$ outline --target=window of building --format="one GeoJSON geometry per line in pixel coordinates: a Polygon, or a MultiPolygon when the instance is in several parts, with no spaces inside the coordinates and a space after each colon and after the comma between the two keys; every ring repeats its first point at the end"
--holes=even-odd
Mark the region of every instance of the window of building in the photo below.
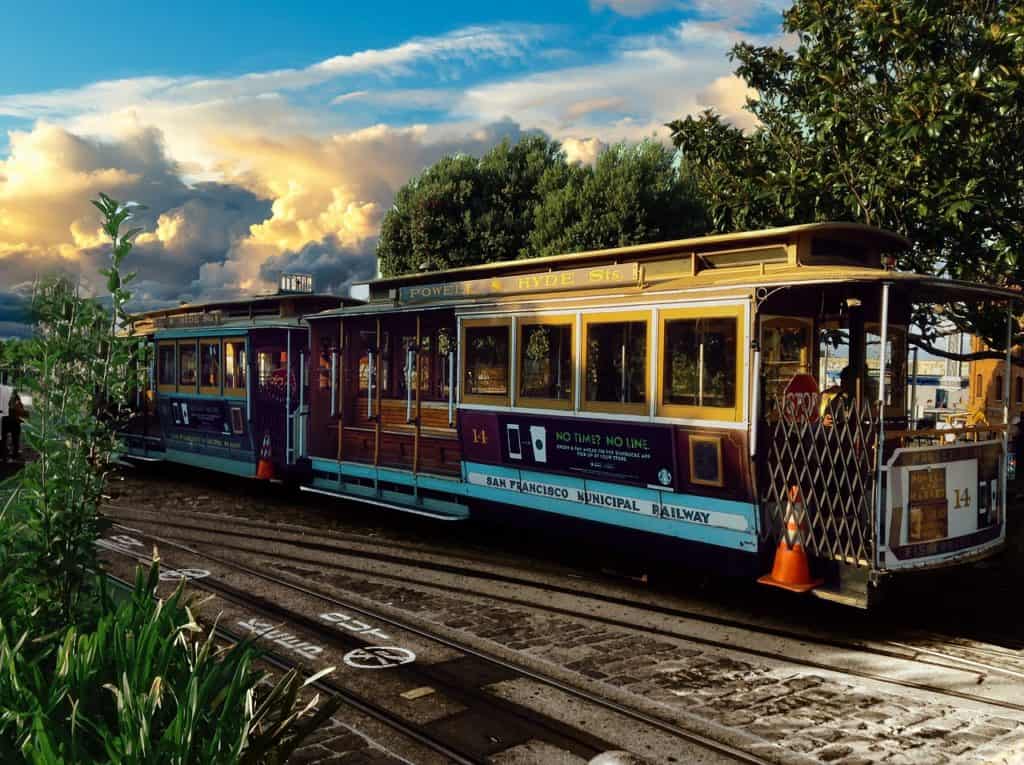
{"type": "Polygon", "coordinates": [[[502,397],[508,403],[509,391],[510,323],[506,321],[470,320],[465,323],[463,331],[463,400],[469,402],[475,400],[492,403],[502,397]]]}
{"type": "Polygon", "coordinates": [[[648,322],[646,313],[632,313],[584,317],[584,408],[595,411],[642,413],[646,411],[648,363],[648,322]]]}
{"type": "Polygon", "coordinates": [[[1019,376],[1015,378],[1015,395],[1014,399],[1016,404],[1024,403],[1024,377],[1019,376]]]}
{"type": "Polygon", "coordinates": [[[244,338],[226,338],[223,343],[224,359],[224,394],[228,396],[246,396],[246,354],[244,338]]]}
{"type": "Polygon", "coordinates": [[[220,351],[220,340],[202,340],[200,344],[200,392],[204,394],[216,395],[220,394],[220,378],[221,374],[220,351]]]}
{"type": "Polygon", "coordinates": [[[176,344],[173,342],[160,343],[158,347],[158,390],[162,392],[172,392],[176,390],[177,377],[176,366],[176,344]]]}
{"type": "Polygon", "coordinates": [[[573,404],[573,356],[572,319],[549,323],[521,323],[518,349],[519,357],[519,399],[522,404],[569,409],[573,404]]]}
{"type": "Polygon", "coordinates": [[[981,398],[983,394],[983,383],[982,376],[980,373],[976,375],[975,382],[975,394],[974,394],[976,398],[981,398]]]}
{"type": "Polygon", "coordinates": [[[179,376],[178,382],[179,388],[184,388],[194,390],[197,382],[197,350],[195,342],[180,342],[178,346],[178,354],[179,376]]]}
{"type": "MultiPolygon", "coordinates": [[[[738,306],[671,310],[663,313],[661,327],[659,414],[670,416],[730,420],[739,420],[742,415],[742,398],[740,394],[742,383],[740,349],[744,347],[740,318],[742,309],[738,306]]],[[[799,356],[794,353],[793,366],[799,370],[799,356]]]]}
{"type": "Polygon", "coordinates": [[[1004,395],[1004,380],[1003,375],[995,375],[994,382],[994,400],[1002,403],[1004,395]]]}

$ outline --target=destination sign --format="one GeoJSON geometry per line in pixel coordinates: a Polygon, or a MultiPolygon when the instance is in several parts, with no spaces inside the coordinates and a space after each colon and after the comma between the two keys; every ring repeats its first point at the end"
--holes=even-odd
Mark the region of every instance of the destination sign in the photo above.
{"type": "Polygon", "coordinates": [[[481,296],[607,287],[638,283],[639,265],[635,262],[630,263],[538,273],[401,287],[398,292],[398,300],[403,303],[413,303],[481,296]]]}

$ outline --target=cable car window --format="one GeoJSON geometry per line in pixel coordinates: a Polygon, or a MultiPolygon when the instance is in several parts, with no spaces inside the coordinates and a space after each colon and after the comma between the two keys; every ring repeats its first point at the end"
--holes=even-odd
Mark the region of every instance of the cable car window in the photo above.
{"type": "Polygon", "coordinates": [[[536,398],[567,402],[571,401],[573,396],[572,373],[572,324],[521,324],[519,349],[520,365],[520,377],[519,396],[526,398],[536,398]]]}
{"type": "Polygon", "coordinates": [[[642,404],[646,401],[647,357],[647,321],[604,321],[596,322],[591,320],[586,323],[586,353],[585,390],[587,403],[642,404]]]}
{"type": "Polygon", "coordinates": [[[510,331],[508,323],[491,326],[467,326],[464,331],[465,377],[464,391],[467,395],[500,396],[508,396],[510,331]]]}
{"type": "MultiPolygon", "coordinates": [[[[905,406],[905,392],[907,376],[907,367],[906,332],[903,327],[891,324],[887,328],[886,356],[885,399],[886,407],[896,408],[897,412],[889,412],[890,415],[903,413],[905,406]]],[[[878,388],[881,342],[879,324],[865,324],[865,367],[866,377],[865,394],[870,401],[876,401],[878,397],[878,388]]]]}
{"type": "Polygon", "coordinates": [[[220,376],[221,372],[220,355],[220,340],[208,341],[203,340],[200,344],[200,392],[208,394],[220,394],[220,376]]]}
{"type": "Polygon", "coordinates": [[[370,353],[374,353],[374,374],[377,375],[378,354],[380,354],[379,381],[375,375],[374,384],[374,395],[380,394],[386,397],[389,391],[389,382],[391,365],[388,353],[389,345],[389,336],[388,332],[382,332],[380,347],[378,348],[376,330],[363,330],[358,333],[360,353],[358,370],[359,378],[359,393],[363,396],[367,395],[369,383],[369,365],[370,353]]]}
{"type": "Polygon", "coordinates": [[[174,342],[168,343],[160,343],[158,351],[158,384],[161,389],[166,388],[175,389],[177,379],[176,368],[176,346],[174,342]]]}
{"type": "Polygon", "coordinates": [[[196,357],[197,353],[196,345],[193,341],[192,343],[179,343],[179,352],[178,356],[179,370],[179,386],[193,388],[195,388],[197,380],[197,361],[196,357]]]}
{"type": "Polygon", "coordinates": [[[245,395],[246,383],[246,360],[245,339],[224,339],[224,384],[225,394],[245,395]]]}
{"type": "Polygon", "coordinates": [[[734,318],[673,319],[665,321],[662,365],[663,381],[662,395],[664,404],[703,407],[732,408],[736,406],[736,378],[738,321],[734,318]]]}

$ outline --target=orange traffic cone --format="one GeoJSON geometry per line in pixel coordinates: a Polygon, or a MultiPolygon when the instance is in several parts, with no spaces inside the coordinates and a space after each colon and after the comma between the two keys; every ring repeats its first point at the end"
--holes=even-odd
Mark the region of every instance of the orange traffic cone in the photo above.
{"type": "Polygon", "coordinates": [[[271,439],[269,431],[265,431],[265,433],[261,448],[260,457],[257,467],[256,478],[259,480],[272,480],[274,477],[274,466],[271,457],[271,439]]]}
{"type": "Polygon", "coordinates": [[[802,504],[798,486],[792,486],[789,492],[785,519],[786,529],[777,549],[771,574],[760,577],[757,582],[796,592],[806,592],[822,584],[824,580],[811,578],[807,555],[802,542],[803,531],[797,516],[797,510],[802,504]]]}

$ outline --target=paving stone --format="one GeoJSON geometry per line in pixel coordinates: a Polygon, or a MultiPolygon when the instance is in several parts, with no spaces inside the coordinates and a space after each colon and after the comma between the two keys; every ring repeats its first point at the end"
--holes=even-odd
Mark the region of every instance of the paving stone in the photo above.
{"type": "Polygon", "coordinates": [[[853,748],[847,745],[839,744],[834,744],[818,751],[815,756],[822,761],[827,762],[833,762],[841,759],[853,753],[853,748]]]}

